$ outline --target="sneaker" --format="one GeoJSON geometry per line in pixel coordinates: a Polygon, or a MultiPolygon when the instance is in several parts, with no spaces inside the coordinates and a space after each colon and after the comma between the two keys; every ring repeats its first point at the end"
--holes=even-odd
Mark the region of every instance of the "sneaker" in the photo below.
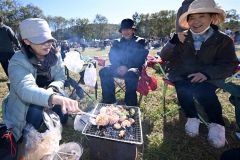
{"type": "Polygon", "coordinates": [[[225,143],[225,127],[221,125],[214,123],[210,123],[208,127],[209,128],[208,139],[210,143],[213,147],[218,148],[224,147],[225,143]]]}
{"type": "Polygon", "coordinates": [[[188,117],[187,122],[185,125],[185,131],[188,136],[193,137],[197,136],[199,134],[199,130],[200,120],[196,118],[189,118],[188,117]]]}

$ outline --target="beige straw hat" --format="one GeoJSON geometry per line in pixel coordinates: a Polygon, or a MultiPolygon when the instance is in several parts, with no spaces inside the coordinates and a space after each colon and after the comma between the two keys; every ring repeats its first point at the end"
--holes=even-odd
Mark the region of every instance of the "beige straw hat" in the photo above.
{"type": "Polygon", "coordinates": [[[218,6],[216,4],[214,0],[194,0],[190,5],[188,11],[181,15],[179,19],[179,25],[184,28],[188,29],[189,27],[187,20],[188,15],[198,13],[216,13],[216,16],[212,16],[213,20],[212,24],[218,25],[219,24],[223,22],[224,22],[225,18],[225,14],[224,10],[223,10],[218,6]]]}

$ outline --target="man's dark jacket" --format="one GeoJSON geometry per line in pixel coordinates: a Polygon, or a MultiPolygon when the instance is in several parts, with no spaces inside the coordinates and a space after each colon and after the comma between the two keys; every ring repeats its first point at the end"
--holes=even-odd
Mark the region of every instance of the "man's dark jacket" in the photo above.
{"type": "Polygon", "coordinates": [[[137,36],[133,36],[132,39],[128,40],[124,38],[119,39],[114,41],[112,46],[110,50],[109,57],[113,69],[117,69],[120,66],[126,66],[128,69],[133,68],[138,68],[140,71],[144,63],[148,53],[148,51],[149,50],[145,49],[146,44],[145,39],[137,36]]]}
{"type": "MultiPolygon", "coordinates": [[[[20,45],[18,40],[15,34],[11,28],[3,24],[4,25],[0,26],[0,53],[10,53],[14,52],[13,46],[13,42],[19,49],[20,47],[20,45]]],[[[5,55],[0,55],[3,56],[5,55]]]]}

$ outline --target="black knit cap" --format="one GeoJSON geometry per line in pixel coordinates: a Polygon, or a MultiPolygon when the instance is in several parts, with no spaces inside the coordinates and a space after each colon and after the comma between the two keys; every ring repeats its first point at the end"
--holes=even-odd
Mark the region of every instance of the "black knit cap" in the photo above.
{"type": "Polygon", "coordinates": [[[135,29],[136,31],[136,26],[134,25],[134,21],[131,19],[126,18],[128,19],[123,19],[121,23],[121,26],[119,30],[120,34],[122,30],[123,29],[135,29]]]}

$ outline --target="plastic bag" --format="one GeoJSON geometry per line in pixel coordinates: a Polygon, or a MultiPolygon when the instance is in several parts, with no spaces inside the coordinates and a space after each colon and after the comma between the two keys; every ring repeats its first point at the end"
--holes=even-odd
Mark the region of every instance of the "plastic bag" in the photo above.
{"type": "Polygon", "coordinates": [[[64,63],[67,68],[71,71],[77,73],[78,73],[83,69],[84,61],[82,60],[81,59],[80,53],[76,51],[71,51],[66,53],[66,57],[64,59],[64,63]]]}
{"type": "Polygon", "coordinates": [[[68,142],[70,143],[61,144],[57,153],[56,152],[53,158],[53,160],[79,160],[83,152],[83,150],[82,146],[74,142],[68,142]]]}
{"type": "Polygon", "coordinates": [[[24,159],[27,160],[55,160],[62,159],[67,157],[68,159],[77,160],[81,157],[83,150],[81,146],[76,143],[72,142],[61,145],[59,145],[59,143],[61,139],[62,127],[59,116],[54,112],[50,110],[46,110],[48,111],[43,111],[43,116],[44,122],[46,125],[48,129],[43,133],[38,132],[32,125],[28,124],[25,126],[23,137],[24,135],[24,159]]]}
{"type": "Polygon", "coordinates": [[[8,129],[6,125],[0,123],[0,155],[1,159],[12,160],[14,160],[16,155],[16,143],[12,134],[11,129],[8,129]]]}
{"type": "Polygon", "coordinates": [[[61,139],[62,126],[61,125],[59,116],[54,112],[50,110],[46,110],[48,111],[43,111],[43,116],[44,122],[48,128],[48,130],[47,130],[43,133],[38,132],[32,125],[28,124],[26,126],[24,130],[24,135],[25,146],[24,157],[28,160],[39,160],[46,156],[50,158],[47,159],[52,159],[48,156],[52,156],[58,151],[59,147],[59,142],[61,139]]]}
{"type": "Polygon", "coordinates": [[[85,85],[87,85],[91,87],[95,87],[97,79],[97,74],[96,69],[93,63],[89,63],[85,70],[84,77],[84,81],[85,85]]]}

